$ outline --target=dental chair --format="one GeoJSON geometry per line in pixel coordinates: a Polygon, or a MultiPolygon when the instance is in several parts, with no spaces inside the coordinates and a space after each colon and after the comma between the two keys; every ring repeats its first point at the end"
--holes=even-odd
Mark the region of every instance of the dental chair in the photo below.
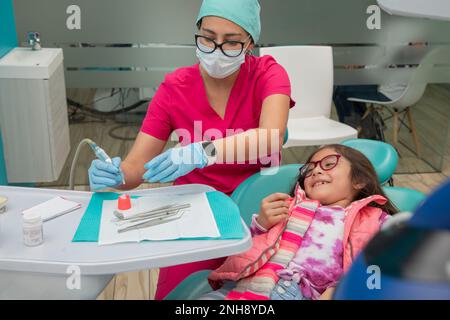
{"type": "MultiPolygon", "coordinates": [[[[291,164],[278,167],[272,167],[255,174],[247,179],[238,186],[230,197],[238,204],[243,219],[249,227],[253,213],[259,212],[261,200],[269,195],[277,192],[290,193],[295,184],[301,164],[291,164]]],[[[360,139],[350,139],[341,143],[358,150],[364,154],[371,162],[375,168],[379,180],[382,185],[387,183],[391,178],[395,171],[398,163],[398,155],[395,149],[390,145],[381,141],[360,139]]],[[[210,292],[211,288],[208,283],[207,276],[213,270],[204,270],[193,273],[189,276],[167,295],[165,300],[188,300],[195,299],[206,293],[210,292]]],[[[400,212],[413,212],[425,198],[424,194],[418,191],[405,188],[384,186],[383,189],[388,197],[400,212]]]]}

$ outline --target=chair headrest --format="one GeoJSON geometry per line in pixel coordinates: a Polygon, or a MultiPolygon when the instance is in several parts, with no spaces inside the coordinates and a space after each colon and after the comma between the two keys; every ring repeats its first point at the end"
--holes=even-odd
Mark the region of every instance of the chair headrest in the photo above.
{"type": "Polygon", "coordinates": [[[341,144],[355,149],[359,151],[365,155],[373,165],[378,176],[379,182],[382,184],[386,183],[391,178],[395,171],[398,163],[398,155],[394,147],[387,143],[381,141],[364,139],[352,139],[342,142],[341,144]]]}

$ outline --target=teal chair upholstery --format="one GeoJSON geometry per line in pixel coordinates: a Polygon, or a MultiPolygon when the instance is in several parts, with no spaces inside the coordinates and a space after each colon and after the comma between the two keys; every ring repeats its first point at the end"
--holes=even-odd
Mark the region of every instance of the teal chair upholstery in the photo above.
{"type": "Polygon", "coordinates": [[[411,189],[404,188],[398,187],[382,187],[386,195],[397,208],[401,212],[414,212],[417,207],[426,199],[426,195],[421,192],[411,189]]]}
{"type": "Polygon", "coordinates": [[[213,270],[202,270],[191,274],[185,279],[164,298],[164,300],[193,300],[197,299],[204,294],[211,292],[211,288],[207,280],[208,275],[213,270]]]}
{"type": "Polygon", "coordinates": [[[287,143],[286,142],[288,141],[289,136],[288,132],[288,128],[287,127],[284,135],[283,145],[287,143]]]}
{"type": "Polygon", "coordinates": [[[386,183],[390,180],[396,169],[398,162],[398,154],[393,146],[389,144],[379,141],[375,140],[361,139],[351,139],[343,142],[341,144],[355,149],[363,153],[370,161],[374,167],[377,173],[379,180],[382,185],[386,183]]]}

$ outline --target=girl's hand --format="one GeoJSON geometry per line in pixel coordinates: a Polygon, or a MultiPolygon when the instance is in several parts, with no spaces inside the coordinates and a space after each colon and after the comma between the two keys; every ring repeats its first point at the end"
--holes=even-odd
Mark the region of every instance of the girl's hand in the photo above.
{"type": "Polygon", "coordinates": [[[282,193],[277,193],[270,195],[262,200],[260,211],[258,216],[256,219],[259,224],[267,230],[281,221],[288,217],[289,209],[289,203],[286,199],[290,198],[290,195],[282,193]]]}
{"type": "Polygon", "coordinates": [[[320,297],[319,300],[332,300],[333,295],[335,290],[335,287],[328,287],[330,288],[326,289],[320,297]]]}

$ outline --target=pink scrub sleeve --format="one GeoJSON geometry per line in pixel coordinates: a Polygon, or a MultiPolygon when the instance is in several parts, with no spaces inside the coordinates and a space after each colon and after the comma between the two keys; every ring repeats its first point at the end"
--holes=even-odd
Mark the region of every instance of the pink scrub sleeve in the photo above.
{"type": "Polygon", "coordinates": [[[150,103],[144,120],[141,127],[141,131],[158,139],[165,141],[169,138],[173,130],[172,123],[169,110],[170,110],[171,102],[168,86],[163,82],[159,87],[155,95],[150,103]]]}
{"type": "MultiPolygon", "coordinates": [[[[261,76],[260,80],[256,89],[260,92],[262,100],[263,101],[268,97],[275,94],[283,94],[291,97],[291,88],[290,80],[286,70],[271,57],[265,61],[267,65],[265,72],[261,76]]],[[[290,108],[295,107],[295,102],[291,98],[290,103],[290,108]]]]}

